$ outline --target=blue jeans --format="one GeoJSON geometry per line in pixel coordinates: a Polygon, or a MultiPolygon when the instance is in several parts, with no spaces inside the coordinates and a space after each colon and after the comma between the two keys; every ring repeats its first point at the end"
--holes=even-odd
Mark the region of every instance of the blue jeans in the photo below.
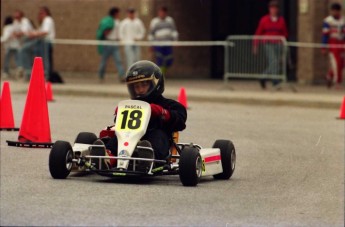
{"type": "Polygon", "coordinates": [[[141,50],[139,46],[131,45],[127,45],[126,44],[125,49],[127,67],[128,69],[131,65],[140,60],[140,54],[141,50]]]}
{"type": "MultiPolygon", "coordinates": [[[[281,48],[282,48],[280,44],[268,43],[267,42],[264,46],[264,49],[266,57],[268,64],[267,68],[265,69],[264,74],[274,75],[276,76],[280,74],[281,72],[280,59],[281,61],[281,48]]],[[[275,85],[276,85],[281,81],[278,79],[272,79],[272,83],[275,85]]],[[[268,79],[263,79],[262,82],[264,82],[268,79]]]]}
{"type": "Polygon", "coordinates": [[[115,64],[117,68],[120,79],[124,78],[125,74],[125,72],[122,63],[119,48],[116,46],[103,46],[103,50],[99,67],[99,76],[102,80],[103,79],[105,74],[106,68],[106,66],[108,58],[112,56],[115,64]]]}
{"type": "Polygon", "coordinates": [[[48,79],[50,74],[51,74],[53,68],[52,61],[52,46],[51,42],[46,40],[40,39],[25,39],[22,47],[20,51],[21,66],[24,68],[25,76],[26,79],[30,79],[33,63],[34,57],[38,56],[43,58],[44,70],[45,78],[48,79]]]}
{"type": "Polygon", "coordinates": [[[22,66],[24,70],[25,78],[28,79],[30,78],[32,65],[34,53],[36,52],[35,46],[36,47],[37,40],[33,40],[25,38],[24,37],[23,44],[23,45],[19,52],[20,59],[21,65],[22,66]]]}
{"type": "Polygon", "coordinates": [[[10,48],[5,50],[4,63],[4,72],[8,74],[9,74],[9,70],[10,60],[11,56],[14,56],[15,62],[17,67],[20,66],[19,59],[18,51],[19,50],[10,48]]]}
{"type": "Polygon", "coordinates": [[[156,60],[157,65],[160,67],[169,67],[172,65],[173,61],[173,50],[171,46],[155,46],[154,49],[156,60]]]}

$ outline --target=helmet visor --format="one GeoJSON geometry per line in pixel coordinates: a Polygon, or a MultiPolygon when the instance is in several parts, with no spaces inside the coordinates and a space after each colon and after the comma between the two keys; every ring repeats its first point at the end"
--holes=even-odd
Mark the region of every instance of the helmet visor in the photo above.
{"type": "Polygon", "coordinates": [[[153,91],[156,86],[154,78],[154,76],[151,76],[151,77],[133,81],[127,82],[127,85],[129,93],[132,99],[142,99],[148,96],[153,91]]]}

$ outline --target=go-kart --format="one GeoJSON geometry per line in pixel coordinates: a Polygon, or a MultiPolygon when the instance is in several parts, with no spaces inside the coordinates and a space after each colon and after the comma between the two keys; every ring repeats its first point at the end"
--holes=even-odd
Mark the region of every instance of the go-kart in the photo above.
{"type": "Polygon", "coordinates": [[[236,157],[235,147],[231,141],[227,140],[217,140],[214,144],[212,148],[203,148],[197,144],[189,143],[177,143],[177,133],[175,134],[169,154],[167,158],[163,160],[158,160],[154,158],[143,158],[135,154],[141,151],[149,151],[154,153],[153,148],[146,146],[140,146],[140,140],[145,134],[147,130],[151,115],[151,111],[150,104],[142,101],[132,100],[127,100],[119,102],[117,118],[114,126],[110,126],[101,131],[100,139],[106,143],[111,137],[116,136],[118,141],[118,156],[91,155],[92,149],[102,147],[100,148],[105,149],[104,145],[98,145],[94,143],[98,138],[94,133],[84,132],[79,133],[73,145],[65,141],[56,141],[50,152],[49,159],[49,168],[51,176],[55,179],[64,179],[69,175],[71,171],[86,171],[109,177],[144,176],[171,175],[179,175],[181,181],[184,186],[196,186],[201,177],[212,176],[216,179],[229,179],[233,174],[235,169],[236,157]],[[116,159],[116,166],[111,168],[103,168],[102,164],[104,160],[116,159]]]}

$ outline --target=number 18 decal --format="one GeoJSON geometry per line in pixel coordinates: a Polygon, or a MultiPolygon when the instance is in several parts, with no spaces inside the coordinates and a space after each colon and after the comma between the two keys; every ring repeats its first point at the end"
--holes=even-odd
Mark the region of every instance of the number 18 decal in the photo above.
{"type": "Polygon", "coordinates": [[[118,123],[121,123],[120,128],[120,130],[135,130],[140,128],[142,122],[141,122],[143,114],[141,110],[131,110],[125,109],[125,110],[121,112],[118,120],[121,121],[118,123]]]}

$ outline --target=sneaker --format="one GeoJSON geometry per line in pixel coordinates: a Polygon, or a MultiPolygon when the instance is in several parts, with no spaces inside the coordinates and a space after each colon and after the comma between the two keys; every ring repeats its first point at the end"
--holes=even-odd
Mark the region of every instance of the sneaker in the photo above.
{"type": "MultiPolygon", "coordinates": [[[[154,152],[148,149],[141,148],[137,148],[137,154],[138,158],[154,159],[154,152]]],[[[143,172],[148,172],[151,166],[151,162],[143,161],[138,161],[137,164],[137,170],[143,172]]],[[[152,148],[152,146],[150,142],[146,140],[145,140],[138,142],[137,146],[142,147],[152,148]]]]}
{"type": "Polygon", "coordinates": [[[16,70],[16,74],[15,72],[16,75],[15,75],[17,79],[22,79],[24,76],[24,69],[22,67],[18,67],[16,70]]]}
{"type": "Polygon", "coordinates": [[[260,85],[262,89],[262,90],[266,90],[266,81],[264,80],[260,80],[260,85]]]}
{"type": "Polygon", "coordinates": [[[327,88],[330,89],[333,85],[333,81],[331,79],[327,79],[327,88]]]}
{"type": "Polygon", "coordinates": [[[342,84],[338,83],[334,85],[334,89],[337,90],[343,90],[344,88],[342,84]]]}
{"type": "MultiPolygon", "coordinates": [[[[90,153],[91,156],[113,156],[110,151],[107,150],[102,140],[98,139],[92,144],[94,145],[98,145],[101,147],[92,147],[90,153]]],[[[110,169],[116,164],[116,160],[114,159],[101,159],[101,161],[97,158],[92,158],[90,163],[94,163],[94,167],[101,170],[110,169]]]]}

